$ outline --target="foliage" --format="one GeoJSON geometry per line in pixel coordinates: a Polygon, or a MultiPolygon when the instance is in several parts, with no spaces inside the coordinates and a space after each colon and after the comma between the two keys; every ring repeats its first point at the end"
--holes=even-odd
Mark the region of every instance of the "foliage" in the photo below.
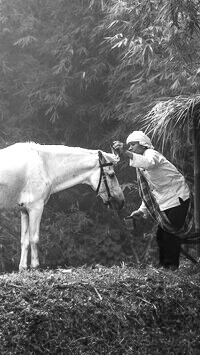
{"type": "Polygon", "coordinates": [[[53,271],[4,274],[0,276],[0,297],[1,301],[0,314],[0,354],[65,354],[105,354],[109,355],[120,354],[126,355],[139,354],[198,354],[200,342],[199,335],[199,321],[198,317],[200,304],[199,281],[199,266],[193,268],[183,264],[180,271],[173,272],[151,268],[134,268],[124,265],[120,267],[106,268],[100,265],[93,268],[61,269],[53,271]]]}
{"type": "Polygon", "coordinates": [[[107,7],[105,17],[101,24],[100,28],[105,38],[105,44],[102,50],[107,53],[111,66],[110,75],[108,75],[109,99],[106,113],[106,117],[112,114],[120,121],[127,124],[130,127],[134,127],[136,117],[144,115],[156,100],[166,97],[182,94],[188,95],[199,92],[199,77],[198,73],[199,69],[198,65],[199,61],[199,2],[195,1],[135,1],[129,0],[123,1],[113,0],[107,7]]]}
{"type": "Polygon", "coordinates": [[[191,95],[190,97],[180,96],[163,101],[159,101],[141,120],[141,122],[147,132],[152,135],[152,138],[157,137],[156,141],[161,150],[164,151],[166,147],[172,160],[174,160],[177,166],[180,166],[182,171],[183,171],[190,182],[193,181],[194,151],[194,131],[197,133],[200,122],[199,117],[200,99],[200,95],[191,95]]]}
{"type": "Polygon", "coordinates": [[[69,266],[79,266],[85,264],[91,265],[100,261],[105,264],[116,263],[120,261],[125,256],[123,249],[119,232],[114,226],[108,224],[105,219],[103,226],[98,221],[94,222],[85,212],[81,212],[77,206],[70,209],[67,213],[62,212],[46,211],[46,217],[45,214],[43,224],[41,227],[41,243],[40,247],[41,263],[42,267],[69,266]]]}
{"type": "Polygon", "coordinates": [[[101,13],[99,7],[88,0],[84,3],[78,0],[72,2],[60,0],[56,2],[51,0],[39,1],[30,0],[26,1],[22,0],[14,1],[1,1],[0,8],[1,16],[0,20],[1,30],[1,68],[2,90],[4,99],[1,106],[3,121],[7,128],[9,120],[15,128],[17,122],[26,124],[38,125],[51,131],[53,124],[54,130],[53,140],[66,142],[71,145],[81,140],[83,145],[88,144],[92,145],[95,141],[99,141],[98,135],[104,133],[99,123],[101,107],[104,94],[104,86],[101,77],[105,75],[107,70],[98,49],[99,41],[94,37],[95,25],[101,13]]]}
{"type": "Polygon", "coordinates": [[[0,44],[1,108],[2,122],[8,129],[10,122],[12,127],[17,127],[17,122],[41,127],[50,132],[54,126],[53,140],[73,144],[81,141],[83,145],[92,145],[100,143],[108,147],[112,137],[124,137],[128,129],[134,126],[135,118],[144,114],[156,99],[183,94],[199,93],[199,87],[199,2],[195,0],[173,1],[147,0],[143,1],[123,0],[102,1],[94,0],[79,1],[27,0],[10,1],[2,0],[0,6],[0,44]]]}

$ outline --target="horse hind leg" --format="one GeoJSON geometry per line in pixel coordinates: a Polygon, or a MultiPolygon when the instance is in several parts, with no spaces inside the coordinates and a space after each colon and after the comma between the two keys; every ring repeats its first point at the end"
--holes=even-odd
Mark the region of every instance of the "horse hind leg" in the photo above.
{"type": "Polygon", "coordinates": [[[39,238],[40,224],[43,211],[44,207],[44,203],[39,203],[34,209],[30,210],[29,215],[29,235],[31,250],[31,268],[38,268],[39,266],[38,248],[39,238]]]}
{"type": "Polygon", "coordinates": [[[29,216],[27,211],[25,210],[21,210],[21,255],[19,267],[19,271],[22,271],[27,269],[27,263],[29,244],[29,216]]]}

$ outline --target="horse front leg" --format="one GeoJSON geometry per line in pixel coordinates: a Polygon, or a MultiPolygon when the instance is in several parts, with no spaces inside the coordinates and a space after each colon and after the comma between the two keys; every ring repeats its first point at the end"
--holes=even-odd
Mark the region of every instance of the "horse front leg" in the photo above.
{"type": "Polygon", "coordinates": [[[29,217],[28,212],[24,210],[25,211],[21,211],[21,254],[19,267],[19,271],[22,271],[27,269],[27,263],[29,244],[29,217]]]}
{"type": "Polygon", "coordinates": [[[31,254],[31,268],[38,268],[39,266],[38,248],[39,238],[40,224],[43,211],[44,207],[44,203],[39,203],[34,209],[30,210],[29,215],[29,234],[30,238],[31,254]]]}

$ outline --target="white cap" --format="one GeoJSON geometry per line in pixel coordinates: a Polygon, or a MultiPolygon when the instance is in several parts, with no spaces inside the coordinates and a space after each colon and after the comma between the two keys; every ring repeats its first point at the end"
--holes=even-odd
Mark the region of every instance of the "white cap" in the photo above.
{"type": "Polygon", "coordinates": [[[148,148],[150,148],[154,149],[154,148],[149,137],[145,134],[144,135],[143,131],[133,131],[127,138],[126,142],[127,144],[131,142],[139,142],[139,144],[148,148]]]}

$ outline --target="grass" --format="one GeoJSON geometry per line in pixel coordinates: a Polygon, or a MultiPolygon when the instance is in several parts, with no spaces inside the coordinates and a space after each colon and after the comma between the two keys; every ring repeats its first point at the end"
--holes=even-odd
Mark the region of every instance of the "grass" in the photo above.
{"type": "Polygon", "coordinates": [[[200,342],[200,278],[199,273],[200,267],[185,263],[175,272],[152,268],[152,266],[138,267],[124,265],[108,268],[98,265],[91,267],[37,271],[33,271],[0,275],[0,354],[64,354],[68,355],[89,354],[123,355],[150,354],[199,354],[200,342]]]}

